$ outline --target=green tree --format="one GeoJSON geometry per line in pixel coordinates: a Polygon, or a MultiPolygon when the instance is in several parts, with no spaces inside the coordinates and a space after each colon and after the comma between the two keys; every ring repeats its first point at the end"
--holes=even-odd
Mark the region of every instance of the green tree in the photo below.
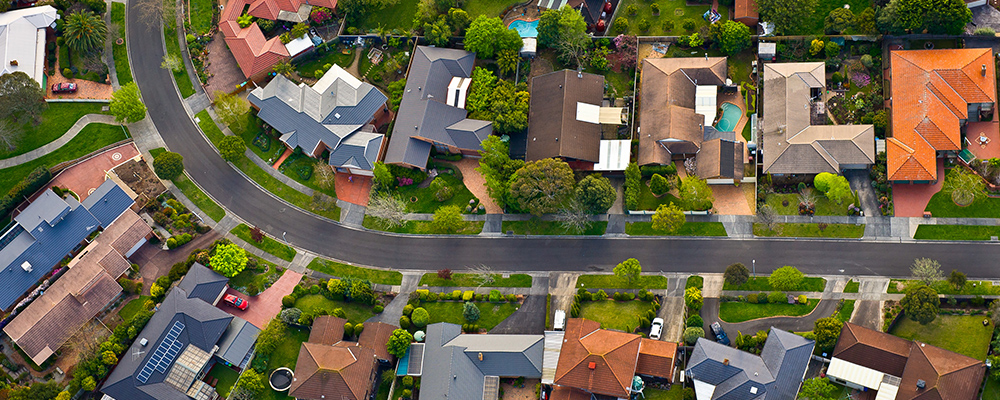
{"type": "Polygon", "coordinates": [[[948,280],[956,289],[961,290],[965,286],[967,282],[967,278],[965,274],[957,270],[952,270],[949,276],[948,280]]]}
{"type": "Polygon", "coordinates": [[[295,67],[287,60],[279,60],[272,68],[274,73],[282,75],[286,77],[290,77],[295,71],[295,67]]]}
{"type": "Polygon", "coordinates": [[[849,9],[841,7],[837,7],[830,11],[830,12],[826,17],[824,23],[826,34],[840,34],[852,29],[856,18],[853,12],[849,9]]]}
{"type": "Polygon", "coordinates": [[[827,172],[821,172],[814,177],[813,184],[816,190],[825,193],[830,190],[833,181],[837,175],[832,174],[827,172]]]}
{"type": "Polygon", "coordinates": [[[396,182],[393,176],[386,165],[381,161],[376,161],[373,167],[373,180],[378,191],[379,190],[386,190],[395,186],[396,182]]]}
{"type": "Polygon", "coordinates": [[[794,267],[790,266],[784,266],[777,269],[769,276],[768,280],[773,289],[781,291],[795,291],[799,288],[804,279],[804,274],[794,267]]]}
{"type": "Polygon", "coordinates": [[[637,259],[633,258],[630,258],[618,264],[613,270],[614,275],[626,281],[630,285],[633,283],[638,281],[641,275],[641,266],[637,259]]]}
{"type": "Polygon", "coordinates": [[[617,196],[617,192],[611,184],[609,179],[595,173],[587,176],[577,183],[576,192],[576,198],[588,213],[595,214],[603,214],[612,206],[617,196]]]}
{"type": "Polygon", "coordinates": [[[474,323],[478,321],[481,315],[480,310],[476,304],[471,302],[466,301],[463,306],[463,317],[466,321],[470,323],[474,323]]]}
{"type": "Polygon", "coordinates": [[[642,184],[641,179],[641,173],[637,164],[633,162],[627,166],[625,173],[626,181],[625,182],[624,201],[626,209],[631,210],[635,210],[638,206],[638,201],[642,184]]]}
{"type": "Polygon", "coordinates": [[[832,175],[828,180],[826,188],[828,189],[824,191],[826,197],[838,204],[842,204],[846,201],[853,201],[854,195],[846,178],[840,175],[832,175]]]}
{"type": "Polygon", "coordinates": [[[835,42],[826,42],[825,47],[825,53],[828,58],[832,58],[838,56],[840,52],[840,45],[835,42]]]}
{"type": "Polygon", "coordinates": [[[183,162],[183,156],[177,153],[167,151],[159,154],[154,158],[153,163],[154,170],[156,174],[160,179],[171,180],[181,175],[184,169],[183,162]]]}
{"type": "Polygon", "coordinates": [[[680,193],[680,199],[692,209],[697,210],[706,210],[711,209],[714,201],[714,196],[706,181],[695,176],[690,175],[685,177],[681,180],[680,193]]]}
{"type": "Polygon", "coordinates": [[[243,156],[247,146],[241,137],[233,135],[226,135],[220,142],[218,150],[223,159],[232,162],[236,162],[243,156]]]}
{"type": "MultiPolygon", "coordinates": [[[[30,386],[12,386],[7,395],[7,400],[51,400],[58,397],[64,385],[54,380],[51,380],[43,383],[39,382],[32,383],[30,386]]],[[[96,388],[96,382],[93,377],[89,376],[83,382],[85,390],[92,391],[96,388]],[[86,389],[86,387],[91,387],[91,389],[86,389]]],[[[80,374],[80,368],[76,371],[80,374]]]]}
{"type": "Polygon", "coordinates": [[[12,73],[0,75],[0,119],[10,119],[18,124],[23,124],[29,121],[37,120],[48,104],[44,101],[45,92],[36,81],[24,72],[18,71],[12,73]]]}
{"type": "Polygon", "coordinates": [[[55,398],[55,400],[71,400],[72,395],[67,391],[63,390],[65,391],[59,392],[59,393],[55,398]]]}
{"type": "MultiPolygon", "coordinates": [[[[96,388],[96,380],[92,377],[94,376],[87,376],[82,382],[82,389],[86,391],[94,391],[96,388]]],[[[37,397],[30,397],[31,398],[33,399],[37,397]]]]}
{"type": "Polygon", "coordinates": [[[469,26],[471,22],[471,19],[469,15],[466,11],[459,8],[451,8],[448,12],[448,25],[458,33],[456,34],[462,35],[469,26]]]}
{"type": "Polygon", "coordinates": [[[117,355],[112,350],[108,350],[101,353],[101,358],[103,363],[110,366],[116,364],[118,361],[117,355]]]}
{"type": "Polygon", "coordinates": [[[818,400],[837,400],[836,392],[839,391],[837,387],[830,383],[829,379],[824,377],[815,377],[804,381],[798,396],[799,399],[818,400]]]}
{"type": "Polygon", "coordinates": [[[900,303],[906,316],[920,324],[925,325],[933,321],[936,317],[939,311],[940,301],[938,294],[933,288],[923,285],[915,285],[908,288],[903,298],[900,303]]]}
{"type": "Polygon", "coordinates": [[[565,5],[559,9],[548,9],[541,14],[537,28],[539,45],[546,47],[554,47],[560,42],[569,37],[586,33],[586,23],[581,13],[568,5],[565,5]]]}
{"type": "Polygon", "coordinates": [[[237,245],[232,243],[220,244],[215,248],[215,254],[211,256],[209,262],[213,270],[227,277],[231,278],[243,271],[248,261],[247,252],[237,245]]]}
{"type": "Polygon", "coordinates": [[[477,119],[491,119],[490,110],[491,101],[497,80],[493,72],[481,67],[475,67],[471,77],[472,81],[466,103],[466,108],[469,112],[469,117],[477,119]]]}
{"type": "Polygon", "coordinates": [[[966,169],[961,167],[952,168],[947,174],[943,186],[942,192],[949,193],[953,202],[960,206],[967,206],[979,199],[985,197],[985,182],[978,176],[966,169]]]}
{"type": "Polygon", "coordinates": [[[807,25],[811,19],[812,14],[816,8],[817,0],[758,0],[757,5],[758,13],[762,21],[771,21],[775,23],[775,34],[780,36],[783,35],[804,33],[808,30],[807,25]]]}
{"type": "Polygon", "coordinates": [[[404,329],[395,329],[393,332],[387,343],[387,351],[398,358],[404,356],[410,344],[413,340],[413,336],[409,332],[404,329]]]}
{"type": "Polygon", "coordinates": [[[258,396],[264,393],[265,390],[268,389],[265,376],[252,368],[247,368],[240,377],[235,388],[243,390],[254,396],[258,396]]]}
{"type": "Polygon", "coordinates": [[[916,258],[911,266],[911,275],[917,280],[928,286],[932,285],[936,282],[942,280],[943,275],[939,261],[927,258],[916,258]]]}
{"type": "Polygon", "coordinates": [[[965,26],[972,20],[972,13],[962,0],[891,0],[882,10],[878,17],[877,23],[881,30],[896,34],[909,33],[921,33],[957,35],[963,33],[965,26]]]}
{"type": "Polygon", "coordinates": [[[451,234],[456,233],[465,225],[462,216],[462,211],[458,205],[441,206],[434,212],[432,225],[436,233],[446,233],[451,234]]]}
{"type": "Polygon", "coordinates": [[[452,33],[452,28],[447,23],[445,18],[443,16],[433,23],[428,22],[423,25],[424,35],[430,44],[440,47],[446,47],[450,41],[452,33]]]}
{"type": "Polygon", "coordinates": [[[507,75],[514,72],[521,59],[518,51],[511,49],[505,49],[498,52],[497,57],[497,64],[499,72],[503,75],[507,75]]]}
{"type": "Polygon", "coordinates": [[[660,231],[672,234],[677,232],[686,222],[686,217],[681,209],[672,202],[668,204],[660,204],[652,218],[652,226],[654,230],[660,231]]]}
{"type": "Polygon", "coordinates": [[[245,98],[241,96],[220,91],[215,91],[214,96],[214,102],[215,110],[221,121],[228,126],[235,126],[242,129],[246,122],[246,116],[250,110],[250,104],[245,98]]]}
{"type": "Polygon", "coordinates": [[[705,337],[705,330],[701,327],[686,327],[683,333],[683,338],[686,344],[690,345],[694,345],[699,337],[700,338],[705,337]]]}
{"type": "Polygon", "coordinates": [[[809,53],[812,56],[817,56],[821,51],[822,53],[825,43],[825,42],[819,39],[813,39],[810,44],[809,53]]]}
{"type": "Polygon", "coordinates": [[[717,47],[725,54],[730,56],[739,53],[750,46],[751,42],[750,38],[751,34],[749,27],[742,23],[731,20],[727,20],[714,23],[709,27],[709,34],[717,47]]]}
{"type": "Polygon", "coordinates": [[[125,122],[132,123],[137,122],[145,118],[147,108],[142,102],[140,97],[141,95],[138,87],[134,82],[130,82],[113,93],[109,106],[111,112],[115,117],[118,122],[125,122]]]}
{"type": "Polygon", "coordinates": [[[685,289],[684,297],[686,306],[690,310],[694,312],[699,312],[703,305],[703,295],[701,289],[694,287],[690,287],[685,289]]]}
{"type": "Polygon", "coordinates": [[[569,200],[573,194],[575,181],[572,170],[567,163],[561,160],[548,158],[527,163],[515,172],[511,179],[510,195],[513,202],[521,209],[537,215],[555,212],[569,200]]]}
{"type": "Polygon", "coordinates": [[[874,34],[878,31],[876,26],[877,16],[875,10],[871,7],[867,7],[859,14],[855,18],[854,26],[856,31],[861,34],[874,34]]]}
{"type": "Polygon", "coordinates": [[[429,323],[429,314],[427,310],[422,307],[417,307],[419,308],[414,309],[411,315],[411,321],[414,327],[422,329],[429,323]]]}
{"type": "Polygon", "coordinates": [[[174,54],[166,54],[163,59],[161,63],[161,68],[169,70],[173,72],[177,72],[181,71],[185,67],[180,57],[174,54]]]}
{"type": "Polygon", "coordinates": [[[663,194],[667,192],[671,189],[671,185],[669,180],[660,174],[656,173],[651,177],[649,185],[650,190],[653,194],[658,196],[663,194]]]}
{"type": "Polygon", "coordinates": [[[265,327],[258,335],[257,340],[255,345],[255,349],[258,355],[267,356],[274,352],[278,345],[286,340],[287,326],[279,319],[271,319],[265,327]]]}
{"type": "Polygon", "coordinates": [[[494,132],[502,134],[510,134],[524,131],[527,127],[527,120],[530,104],[530,95],[523,83],[518,85],[508,81],[499,81],[496,86],[490,98],[490,105],[489,112],[493,125],[494,132]]]}
{"type": "Polygon", "coordinates": [[[813,331],[816,337],[817,347],[821,349],[825,352],[832,351],[837,342],[843,323],[838,319],[831,317],[821,318],[814,322],[814,329],[813,331]]]}
{"type": "Polygon", "coordinates": [[[750,276],[750,272],[744,264],[740,263],[734,263],[725,269],[724,278],[725,282],[735,286],[738,286],[746,283],[750,276]]]}
{"type": "Polygon", "coordinates": [[[509,204],[510,180],[514,173],[524,165],[524,160],[514,160],[510,158],[508,143],[498,136],[492,135],[481,143],[482,148],[479,152],[480,157],[479,166],[476,170],[483,176],[488,193],[497,205],[504,209],[509,204]]]}
{"type": "Polygon", "coordinates": [[[465,49],[476,53],[477,57],[487,59],[491,59],[500,51],[506,49],[520,50],[522,46],[522,41],[520,36],[517,31],[507,29],[502,20],[498,17],[488,17],[484,15],[479,15],[471,24],[467,31],[464,39],[465,49]]]}
{"type": "Polygon", "coordinates": [[[73,50],[82,53],[88,53],[97,49],[101,48],[104,44],[107,33],[107,28],[105,22],[100,16],[88,11],[79,11],[68,16],[63,26],[63,37],[67,46],[73,50]]]}
{"type": "Polygon", "coordinates": [[[391,83],[387,86],[387,90],[389,95],[390,100],[390,106],[393,111],[398,111],[406,85],[406,79],[400,79],[402,80],[395,81],[391,83]]]}

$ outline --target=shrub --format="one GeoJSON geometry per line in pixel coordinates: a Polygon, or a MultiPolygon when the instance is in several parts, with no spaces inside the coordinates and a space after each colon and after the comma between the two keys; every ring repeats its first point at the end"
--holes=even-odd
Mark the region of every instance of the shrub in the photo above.
{"type": "Polygon", "coordinates": [[[494,289],[490,291],[489,296],[489,301],[495,303],[500,302],[503,297],[499,291],[494,289]]]}
{"type": "Polygon", "coordinates": [[[465,302],[463,308],[463,316],[465,320],[471,323],[477,322],[480,317],[480,311],[478,307],[474,303],[470,302],[465,302]]]}
{"type": "Polygon", "coordinates": [[[410,317],[413,325],[418,328],[424,328],[428,324],[429,320],[429,313],[424,308],[420,307],[415,309],[410,317]]]}
{"type": "Polygon", "coordinates": [[[757,294],[755,293],[751,293],[746,296],[746,302],[754,304],[757,303],[757,294]]]}
{"type": "Polygon", "coordinates": [[[807,304],[808,299],[807,298],[805,294],[802,294],[797,297],[797,302],[800,304],[807,304]]]}
{"type": "Polygon", "coordinates": [[[599,301],[606,300],[608,297],[607,293],[602,289],[599,290],[599,291],[593,294],[592,295],[592,300],[595,301],[599,301]]]}
{"type": "Polygon", "coordinates": [[[404,306],[403,311],[403,315],[407,316],[411,316],[412,313],[414,309],[414,306],[410,304],[408,304],[404,306]]]}
{"type": "Polygon", "coordinates": [[[650,188],[651,192],[655,195],[661,195],[669,191],[671,187],[670,182],[663,176],[657,173],[658,174],[654,174],[650,180],[650,188]]]}
{"type": "Polygon", "coordinates": [[[687,327],[702,327],[704,326],[704,322],[701,316],[699,315],[692,315],[687,319],[686,324],[687,327]]]}
{"type": "Polygon", "coordinates": [[[352,337],[354,334],[354,327],[350,322],[346,322],[344,325],[344,336],[348,338],[352,337]]]}
{"type": "Polygon", "coordinates": [[[412,376],[404,376],[401,380],[401,382],[404,388],[412,388],[414,383],[413,378],[412,376]]]}
{"type": "Polygon", "coordinates": [[[442,269],[437,271],[437,276],[442,279],[448,279],[450,280],[452,276],[452,271],[449,269],[442,269]]]}
{"type": "Polygon", "coordinates": [[[377,314],[379,314],[383,312],[384,311],[384,307],[380,304],[378,304],[373,307],[373,312],[377,314]]]}
{"type": "Polygon", "coordinates": [[[462,300],[466,302],[473,300],[474,295],[475,295],[474,291],[470,290],[466,291],[462,294],[462,300]]]}
{"type": "Polygon", "coordinates": [[[355,336],[360,336],[363,331],[364,327],[363,323],[359,323],[354,326],[354,332],[353,332],[355,336]]]}
{"type": "Polygon", "coordinates": [[[695,28],[696,24],[694,20],[692,19],[685,19],[682,24],[682,26],[685,30],[689,31],[693,31],[695,28]]]}
{"type": "Polygon", "coordinates": [[[741,285],[747,282],[749,278],[750,272],[743,263],[736,263],[728,266],[724,274],[724,279],[726,283],[737,286],[741,285]]]}
{"type": "Polygon", "coordinates": [[[287,324],[297,324],[302,314],[302,310],[297,308],[288,308],[279,312],[279,317],[281,321],[287,324]]]}
{"type": "Polygon", "coordinates": [[[451,298],[455,300],[457,300],[462,299],[463,295],[462,291],[460,290],[454,290],[451,294],[451,298]]]}
{"type": "Polygon", "coordinates": [[[426,289],[419,289],[415,291],[418,295],[420,300],[423,301],[427,300],[427,298],[430,292],[426,289]]]}
{"type": "Polygon", "coordinates": [[[508,294],[506,297],[508,302],[510,302],[512,303],[517,301],[517,295],[513,294],[508,294]]]}
{"type": "Polygon", "coordinates": [[[793,291],[798,289],[804,278],[804,274],[794,267],[790,266],[784,266],[774,271],[768,279],[772,287],[777,290],[788,291],[793,291]]]}
{"type": "Polygon", "coordinates": [[[760,304],[765,304],[769,303],[769,300],[767,294],[763,293],[758,293],[757,296],[757,303],[760,304]]]}
{"type": "Polygon", "coordinates": [[[160,179],[171,180],[179,176],[183,171],[183,157],[177,153],[167,151],[157,155],[153,161],[153,165],[155,173],[160,179]]]}
{"type": "Polygon", "coordinates": [[[404,315],[400,317],[399,323],[400,327],[404,329],[407,329],[411,326],[411,322],[410,318],[404,315]]]}
{"type": "Polygon", "coordinates": [[[768,294],[767,298],[769,303],[773,303],[777,304],[786,302],[787,300],[785,293],[779,291],[775,291],[768,294]]]}
{"type": "Polygon", "coordinates": [[[689,345],[694,345],[698,338],[705,336],[705,330],[701,327],[688,327],[684,330],[683,335],[684,341],[689,345]]]}

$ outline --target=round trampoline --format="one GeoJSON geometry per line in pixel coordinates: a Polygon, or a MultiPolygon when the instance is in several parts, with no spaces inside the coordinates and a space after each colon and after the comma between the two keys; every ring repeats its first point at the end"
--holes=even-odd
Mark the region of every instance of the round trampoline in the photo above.
{"type": "Polygon", "coordinates": [[[723,114],[715,126],[716,130],[723,132],[733,132],[742,115],[742,108],[732,103],[726,102],[721,105],[723,114]]]}
{"type": "Polygon", "coordinates": [[[273,390],[281,392],[288,390],[293,378],[293,373],[288,367],[282,367],[273,371],[269,378],[270,385],[273,390]]]}

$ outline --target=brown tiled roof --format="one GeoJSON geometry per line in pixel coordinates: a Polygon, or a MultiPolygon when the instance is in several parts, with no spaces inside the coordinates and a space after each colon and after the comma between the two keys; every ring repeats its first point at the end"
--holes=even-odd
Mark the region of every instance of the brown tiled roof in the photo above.
{"type": "Polygon", "coordinates": [[[855,324],[844,323],[840,336],[832,356],[859,365],[898,377],[902,376],[910,349],[910,341],[891,335],[866,328],[855,324]]]}
{"type": "Polygon", "coordinates": [[[677,347],[676,343],[654,340],[645,338],[641,338],[635,373],[638,374],[660,377],[672,380],[672,376],[677,347]]]}
{"type": "Polygon", "coordinates": [[[591,400],[591,394],[579,389],[562,386],[555,386],[553,390],[550,394],[550,400],[591,400]]]}
{"type": "Polygon", "coordinates": [[[151,233],[152,229],[132,210],[126,210],[123,214],[102,232],[102,235],[106,235],[117,239],[111,240],[106,242],[119,253],[124,255],[137,243],[151,233]]]}
{"type": "Polygon", "coordinates": [[[891,63],[892,137],[897,143],[890,141],[887,150],[889,179],[895,181],[933,181],[938,179],[936,165],[937,151],[961,150],[961,120],[978,118],[968,115],[968,104],[996,102],[995,67],[990,48],[972,49],[917,50],[891,51],[890,56],[891,63]]]}
{"type": "Polygon", "coordinates": [[[392,360],[392,356],[388,353],[386,345],[394,330],[399,328],[396,326],[379,322],[364,323],[364,327],[358,341],[358,345],[373,350],[378,357],[383,360],[392,360]]]}
{"type": "Polygon", "coordinates": [[[601,329],[598,322],[577,318],[572,318],[567,321],[566,329],[554,380],[555,384],[582,389],[592,393],[621,397],[627,397],[636,367],[640,339],[638,335],[601,329]]]}
{"type": "Polygon", "coordinates": [[[532,87],[529,118],[532,122],[529,127],[526,151],[526,161],[533,161],[546,158],[562,157],[583,161],[598,162],[600,155],[601,125],[577,120],[577,108],[579,102],[600,106],[603,98],[604,84],[604,76],[584,72],[580,78],[576,71],[565,69],[533,78],[531,82],[532,87]]]}
{"type": "Polygon", "coordinates": [[[758,19],[757,5],[755,0],[736,0],[735,3],[734,12],[733,16],[734,20],[745,20],[743,22],[753,22],[754,26],[758,19]]]}
{"type": "Polygon", "coordinates": [[[916,399],[923,400],[935,399],[946,400],[964,400],[976,398],[985,373],[985,366],[983,362],[972,358],[933,346],[914,341],[896,398],[902,400],[916,399]],[[920,390],[917,386],[917,380],[925,380],[925,388],[920,390]]]}
{"type": "Polygon", "coordinates": [[[327,315],[316,317],[313,322],[308,342],[318,344],[333,345],[343,340],[344,333],[344,326],[347,320],[342,318],[327,315]]]}
{"type": "Polygon", "coordinates": [[[331,346],[323,344],[304,342],[301,347],[295,370],[295,378],[289,390],[289,395],[301,399],[323,399],[356,400],[366,399],[372,386],[371,380],[375,371],[376,359],[374,351],[357,346],[331,346]]]}

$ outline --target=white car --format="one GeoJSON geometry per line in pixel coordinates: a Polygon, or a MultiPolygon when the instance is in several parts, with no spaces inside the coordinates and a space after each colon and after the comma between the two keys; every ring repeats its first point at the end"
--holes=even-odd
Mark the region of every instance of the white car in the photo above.
{"type": "Polygon", "coordinates": [[[662,318],[656,318],[652,320],[649,338],[656,340],[659,340],[661,335],[664,321],[662,318]]]}

